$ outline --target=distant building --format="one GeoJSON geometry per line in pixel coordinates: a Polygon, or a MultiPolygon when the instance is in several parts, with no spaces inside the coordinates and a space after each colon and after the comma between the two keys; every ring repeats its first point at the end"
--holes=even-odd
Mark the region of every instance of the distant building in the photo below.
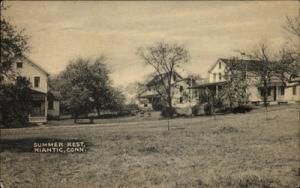
{"type": "MultiPolygon", "coordinates": [[[[284,83],[277,77],[270,78],[270,82],[268,90],[268,101],[270,104],[285,103],[291,103],[300,102],[300,87],[299,82],[296,78],[294,82],[284,83]]],[[[221,58],[216,61],[211,67],[208,72],[208,82],[197,84],[191,88],[199,91],[205,89],[209,89],[217,95],[226,81],[224,77],[226,67],[231,60],[232,59],[227,59],[221,58]]],[[[246,67],[247,73],[247,79],[249,79],[249,83],[253,83],[248,87],[249,98],[249,102],[256,104],[259,104],[263,102],[263,93],[262,86],[259,86],[259,81],[257,77],[254,73],[259,66],[256,65],[261,61],[246,60],[242,60],[237,60],[241,63],[246,67]]]]}
{"type": "MultiPolygon", "coordinates": [[[[146,84],[146,88],[145,90],[140,92],[139,95],[139,103],[140,107],[147,109],[150,109],[159,110],[165,102],[160,95],[157,90],[158,87],[163,87],[163,82],[167,81],[168,72],[163,74],[159,76],[157,74],[151,81],[146,84]]],[[[184,78],[176,72],[173,72],[171,80],[172,88],[172,104],[175,108],[176,107],[184,106],[190,103],[192,98],[194,95],[190,89],[188,88],[194,84],[195,84],[195,80],[192,78],[184,78]]]]}

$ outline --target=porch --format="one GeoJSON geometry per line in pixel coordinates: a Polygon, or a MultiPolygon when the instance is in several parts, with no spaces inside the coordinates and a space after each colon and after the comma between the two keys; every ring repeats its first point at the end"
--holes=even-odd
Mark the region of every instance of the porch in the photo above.
{"type": "Polygon", "coordinates": [[[223,87],[223,86],[226,82],[224,80],[223,82],[219,82],[207,83],[196,85],[192,87],[191,87],[188,89],[197,90],[197,92],[195,92],[198,96],[192,99],[196,100],[201,103],[201,94],[206,93],[207,96],[208,94],[208,93],[212,96],[218,96],[223,87]]]}
{"type": "MultiPolygon", "coordinates": [[[[273,82],[271,83],[270,83],[268,88],[267,91],[267,100],[269,104],[279,104],[288,103],[289,99],[286,94],[287,94],[286,88],[282,82],[273,82]]],[[[201,93],[203,94],[204,92],[207,96],[211,96],[215,97],[218,96],[223,87],[226,82],[213,82],[215,83],[210,83],[200,84],[190,88],[191,89],[197,90],[198,96],[197,100],[201,103],[202,98],[201,97],[201,93]]],[[[261,86],[251,85],[247,90],[247,91],[250,95],[249,96],[249,101],[250,103],[258,105],[258,104],[262,104],[263,102],[264,91],[262,85],[261,86]]]]}
{"type": "Polygon", "coordinates": [[[31,91],[32,103],[32,107],[31,112],[29,116],[29,122],[32,123],[46,123],[47,121],[47,98],[46,94],[38,91],[32,90],[31,91]]]}

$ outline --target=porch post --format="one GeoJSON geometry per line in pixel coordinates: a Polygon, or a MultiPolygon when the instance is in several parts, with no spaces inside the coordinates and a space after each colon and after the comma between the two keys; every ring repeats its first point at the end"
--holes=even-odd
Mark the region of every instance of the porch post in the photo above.
{"type": "Polygon", "coordinates": [[[47,96],[46,94],[45,99],[44,105],[45,107],[45,116],[47,122],[47,120],[48,106],[47,96]]]}

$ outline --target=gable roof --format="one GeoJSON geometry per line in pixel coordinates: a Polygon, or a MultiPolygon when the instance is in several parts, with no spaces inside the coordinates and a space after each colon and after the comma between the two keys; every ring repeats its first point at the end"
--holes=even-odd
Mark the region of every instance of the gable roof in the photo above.
{"type": "Polygon", "coordinates": [[[47,76],[51,75],[43,68],[35,63],[27,57],[25,56],[23,56],[19,59],[22,60],[23,60],[30,64],[30,65],[34,67],[41,72],[47,76]]]}
{"type": "Polygon", "coordinates": [[[233,61],[233,59],[221,58],[219,58],[210,68],[208,72],[210,73],[219,62],[223,62],[226,66],[227,65],[232,62],[234,62],[240,63],[246,66],[248,71],[257,71],[259,67],[258,64],[262,63],[262,61],[256,60],[250,60],[240,59],[236,59],[233,61]]]}
{"type": "MultiPolygon", "coordinates": [[[[163,77],[164,80],[170,73],[169,71],[168,73],[164,73],[160,75],[156,75],[145,85],[149,86],[147,87],[152,86],[159,83],[163,77]]],[[[183,80],[183,77],[181,75],[174,71],[173,74],[176,75],[177,79],[179,80],[183,80]]]]}

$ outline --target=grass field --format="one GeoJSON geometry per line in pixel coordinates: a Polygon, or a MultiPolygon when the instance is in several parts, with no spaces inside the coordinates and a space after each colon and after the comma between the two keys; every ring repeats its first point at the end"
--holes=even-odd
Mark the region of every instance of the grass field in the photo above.
{"type": "Polygon", "coordinates": [[[210,187],[214,188],[221,187],[299,187],[299,167],[300,161],[299,152],[299,113],[296,105],[291,106],[273,107],[268,110],[268,122],[263,109],[258,109],[246,114],[231,114],[212,117],[178,118],[170,121],[170,132],[167,128],[168,120],[157,120],[120,123],[85,125],[74,125],[48,126],[36,128],[10,129],[1,130],[1,181],[5,187],[19,188],[34,187],[42,188],[89,187],[103,187],[107,188],[122,187],[152,187],[159,188],[210,187]],[[76,139],[85,141],[88,145],[88,151],[84,153],[66,154],[40,153],[33,153],[29,151],[32,147],[31,143],[36,139],[42,138],[63,139],[76,139]]]}

